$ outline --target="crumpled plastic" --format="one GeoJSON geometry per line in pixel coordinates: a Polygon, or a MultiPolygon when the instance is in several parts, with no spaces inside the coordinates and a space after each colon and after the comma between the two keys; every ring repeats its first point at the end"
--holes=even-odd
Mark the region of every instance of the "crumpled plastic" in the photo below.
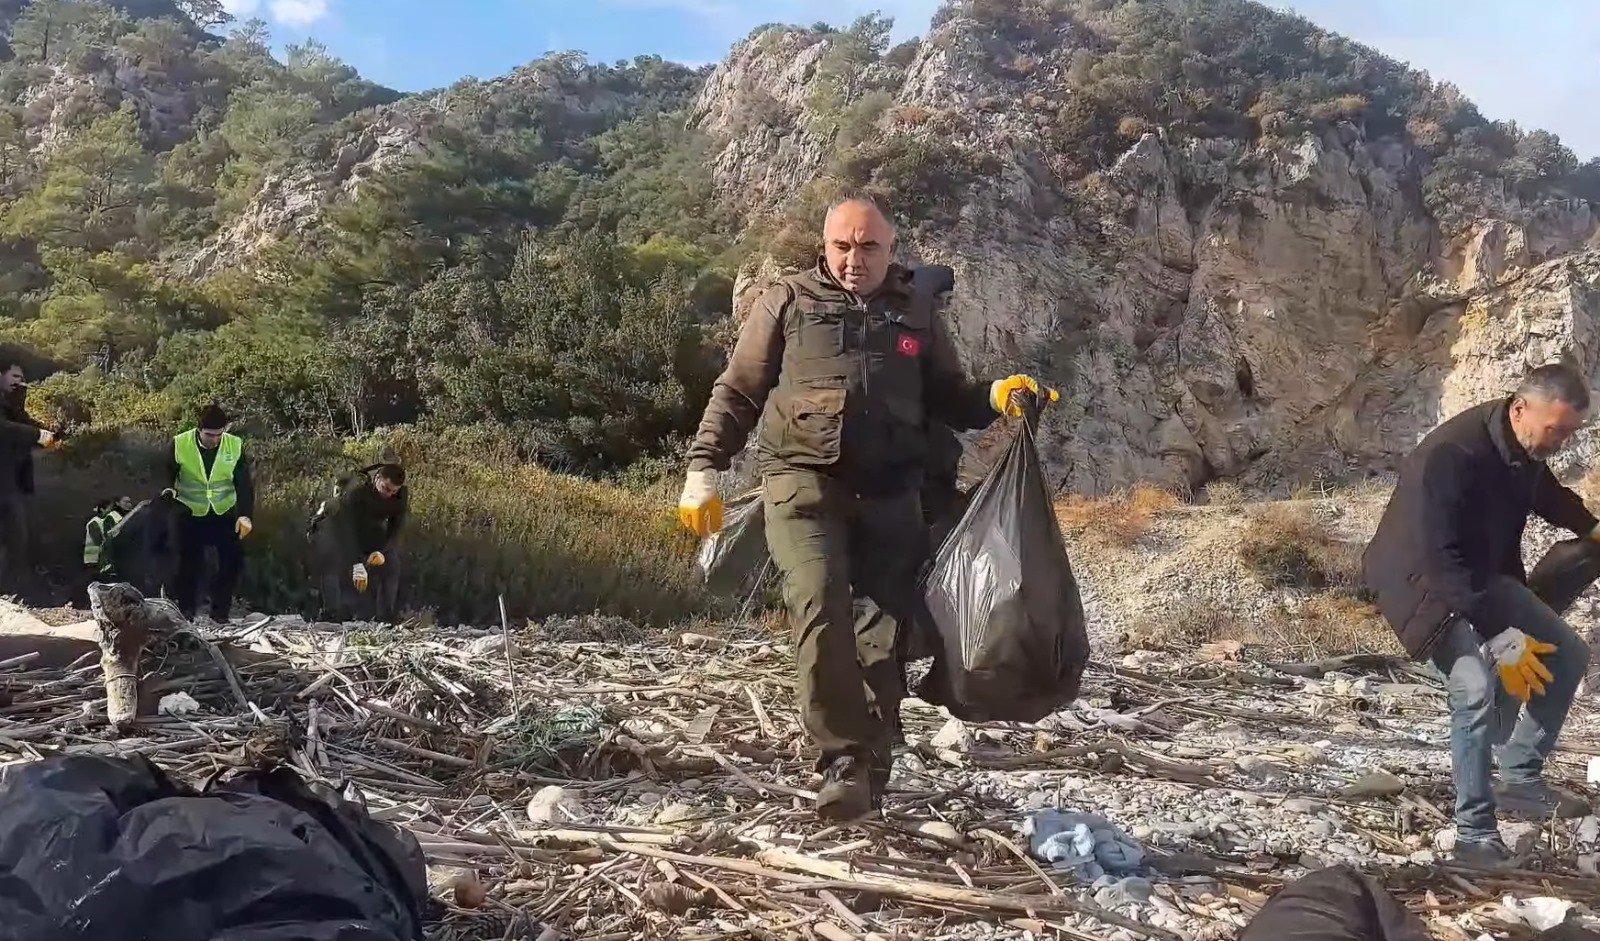
{"type": "Polygon", "coordinates": [[[1069,870],[1081,881],[1093,882],[1107,875],[1124,876],[1137,874],[1142,869],[1144,852],[1129,836],[1103,817],[1083,812],[1046,809],[1034,813],[1024,822],[1023,833],[1029,840],[1030,851],[1038,858],[1052,864],[1054,868],[1069,870]]]}
{"type": "Polygon", "coordinates": [[[186,692],[179,691],[162,697],[158,705],[158,714],[166,716],[186,716],[200,711],[202,706],[186,692]]]}
{"type": "Polygon", "coordinates": [[[1525,922],[1536,931],[1549,931],[1565,922],[1569,913],[1574,906],[1573,902],[1551,897],[1536,897],[1520,900],[1512,896],[1505,896],[1502,901],[1502,906],[1515,916],[1525,922]]]}

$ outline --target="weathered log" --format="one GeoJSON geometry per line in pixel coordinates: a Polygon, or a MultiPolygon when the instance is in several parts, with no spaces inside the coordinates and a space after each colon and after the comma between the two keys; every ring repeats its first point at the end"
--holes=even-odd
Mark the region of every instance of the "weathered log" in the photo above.
{"type": "Polygon", "coordinates": [[[91,609],[99,631],[98,641],[107,699],[107,719],[113,730],[124,731],[131,727],[137,718],[140,662],[145,647],[153,635],[172,633],[185,627],[185,620],[175,605],[164,599],[146,599],[132,584],[95,582],[88,587],[91,609]]]}

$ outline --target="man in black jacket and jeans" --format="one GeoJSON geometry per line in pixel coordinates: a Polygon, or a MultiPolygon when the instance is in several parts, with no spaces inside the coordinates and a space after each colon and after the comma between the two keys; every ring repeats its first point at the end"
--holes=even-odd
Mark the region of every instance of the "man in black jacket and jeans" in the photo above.
{"type": "Polygon", "coordinates": [[[0,357],[0,595],[21,593],[27,586],[30,574],[26,504],[34,491],[34,472],[32,452],[37,447],[55,448],[59,445],[58,437],[27,413],[25,405],[27,386],[22,365],[11,358],[0,357]]]}
{"type": "Polygon", "coordinates": [[[1581,374],[1563,365],[1551,365],[1532,371],[1513,396],[1471,408],[1432,431],[1402,465],[1399,483],[1363,560],[1365,579],[1385,617],[1413,659],[1429,658],[1446,677],[1451,720],[1452,761],[1456,791],[1457,858],[1478,864],[1499,865],[1511,858],[1497,831],[1496,808],[1539,817],[1584,815],[1589,808],[1543,783],[1544,762],[1556,742],[1589,660],[1588,648],[1575,632],[1528,588],[1521,547],[1526,518],[1532,512],[1554,525],[1595,539],[1597,521],[1577,495],[1559,483],[1545,464],[1583,423],[1591,398],[1581,374]],[[1500,744],[1498,794],[1491,784],[1492,748],[1500,744]]]}

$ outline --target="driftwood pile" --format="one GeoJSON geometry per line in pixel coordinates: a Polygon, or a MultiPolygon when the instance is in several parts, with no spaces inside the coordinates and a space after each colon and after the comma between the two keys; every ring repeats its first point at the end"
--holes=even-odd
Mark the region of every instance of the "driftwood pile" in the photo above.
{"type": "MultiPolygon", "coordinates": [[[[1236,828],[1147,841],[1154,898],[1142,908],[1106,907],[1088,887],[1032,859],[1018,828],[1030,809],[1087,781],[1088,793],[1141,794],[1185,821],[1233,796],[1267,808],[1313,799],[1374,849],[1371,866],[1445,938],[1532,937],[1500,904],[1506,896],[1600,900],[1600,877],[1567,824],[1549,826],[1520,870],[1494,874],[1471,871],[1417,853],[1448,820],[1449,783],[1436,763],[1391,787],[1361,787],[1360,769],[1296,762],[1313,741],[1361,728],[1374,755],[1437,704],[1406,705],[1395,690],[1425,685],[1406,666],[1379,660],[1365,687],[1341,689],[1338,679],[1364,664],[1266,666],[1241,660],[1167,656],[1128,666],[1092,666],[1082,707],[1038,726],[952,727],[940,710],[912,701],[905,712],[908,741],[881,818],[853,827],[821,827],[808,812],[816,777],[793,711],[788,647],[756,627],[719,637],[691,634],[583,642],[575,637],[616,635],[616,622],[586,619],[518,630],[329,629],[260,615],[201,635],[159,602],[142,603],[120,586],[98,586],[94,612],[106,630],[105,652],[45,668],[27,654],[0,663],[0,761],[33,760],[61,750],[144,755],[191,782],[228,768],[285,762],[308,776],[358,786],[374,816],[415,833],[437,869],[437,939],[819,939],[964,938],[1231,938],[1275,889],[1306,871],[1309,853],[1230,837],[1236,828]],[[1210,728],[1250,732],[1236,751],[1222,751],[1210,728]],[[146,633],[136,659],[126,639],[146,633]],[[139,676],[136,709],[127,678],[139,676]]],[[[1567,780],[1600,742],[1575,733],[1559,763],[1567,780]]]]}

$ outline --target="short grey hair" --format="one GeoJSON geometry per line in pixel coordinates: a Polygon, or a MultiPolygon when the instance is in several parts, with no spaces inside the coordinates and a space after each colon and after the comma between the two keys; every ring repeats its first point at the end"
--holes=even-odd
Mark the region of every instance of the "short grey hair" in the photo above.
{"type": "Polygon", "coordinates": [[[841,206],[854,203],[873,206],[893,227],[894,220],[884,194],[879,190],[861,187],[842,190],[830,203],[828,211],[830,215],[841,206]]]}
{"type": "Polygon", "coordinates": [[[1538,367],[1525,377],[1516,392],[1516,399],[1538,399],[1542,401],[1559,401],[1579,411],[1587,411],[1591,403],[1591,395],[1586,378],[1576,369],[1561,362],[1538,367]]]}

